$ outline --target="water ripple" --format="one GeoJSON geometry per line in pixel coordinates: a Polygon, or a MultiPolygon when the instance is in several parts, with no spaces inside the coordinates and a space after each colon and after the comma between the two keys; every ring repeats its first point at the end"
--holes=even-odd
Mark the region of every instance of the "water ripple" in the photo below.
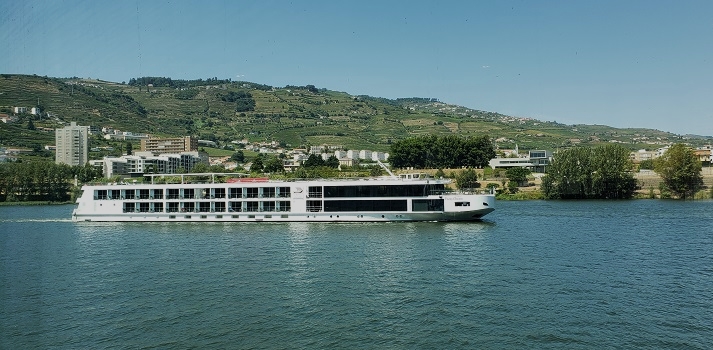
{"type": "Polygon", "coordinates": [[[501,202],[489,222],[463,223],[320,224],[316,223],[257,224],[69,223],[69,207],[12,208],[0,213],[0,348],[515,348],[597,349],[602,348],[707,348],[713,341],[713,238],[711,202],[627,201],[613,202],[501,202]]]}

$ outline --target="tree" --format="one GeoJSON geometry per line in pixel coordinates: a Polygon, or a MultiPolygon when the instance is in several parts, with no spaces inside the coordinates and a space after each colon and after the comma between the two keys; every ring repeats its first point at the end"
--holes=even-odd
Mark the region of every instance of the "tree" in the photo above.
{"type": "Polygon", "coordinates": [[[633,166],[629,157],[629,151],[621,145],[606,145],[595,148],[579,147],[559,152],[548,169],[547,174],[542,180],[542,191],[546,199],[624,199],[632,197],[637,187],[632,171],[633,166]]]}
{"type": "Polygon", "coordinates": [[[263,171],[269,173],[280,173],[284,172],[284,166],[282,161],[278,157],[273,155],[266,161],[264,167],[263,171]]]}
{"type": "Polygon", "coordinates": [[[131,142],[129,142],[127,141],[124,146],[125,146],[125,151],[126,155],[132,155],[133,146],[132,146],[131,142]]]}
{"type": "Polygon", "coordinates": [[[190,173],[205,173],[209,171],[209,165],[208,165],[204,163],[197,163],[190,171],[190,173]]]}
{"type": "Polygon", "coordinates": [[[334,155],[332,155],[325,161],[324,165],[328,167],[336,169],[340,167],[339,166],[340,164],[338,158],[334,155]]]}
{"type": "Polygon", "coordinates": [[[456,186],[460,189],[472,189],[481,187],[479,182],[478,184],[478,176],[474,169],[469,168],[460,172],[456,177],[456,186]]]}
{"type": "Polygon", "coordinates": [[[608,144],[594,149],[592,163],[594,170],[592,177],[592,190],[595,194],[596,198],[611,199],[632,198],[637,188],[637,183],[633,176],[634,165],[631,161],[629,150],[622,146],[613,144],[608,144]]]}
{"type": "Polygon", "coordinates": [[[645,159],[640,162],[639,167],[641,169],[653,170],[654,168],[654,161],[651,159],[645,159]]]}
{"type": "Polygon", "coordinates": [[[264,168],[263,162],[263,158],[262,154],[258,154],[258,155],[253,161],[251,166],[250,167],[251,172],[263,172],[264,168]]]}
{"type": "Polygon", "coordinates": [[[691,149],[682,144],[677,144],[672,146],[660,157],[654,161],[654,169],[661,177],[663,186],[675,196],[682,199],[691,198],[703,187],[703,183],[701,173],[702,165],[691,149]]]}
{"type": "Polygon", "coordinates": [[[310,155],[303,165],[306,168],[311,168],[325,166],[324,161],[321,157],[321,156],[314,154],[310,154],[310,155]]]}
{"type": "Polygon", "coordinates": [[[230,159],[233,161],[240,163],[243,163],[245,160],[244,152],[241,150],[239,150],[234,153],[233,154],[230,159]]]}
{"type": "Polygon", "coordinates": [[[516,183],[516,187],[521,185],[527,182],[527,177],[531,174],[531,170],[523,167],[513,167],[506,170],[506,175],[509,180],[516,183]]]}
{"type": "Polygon", "coordinates": [[[492,142],[487,136],[464,138],[454,135],[439,136],[433,135],[409,138],[391,143],[390,162],[396,168],[414,167],[419,168],[430,168],[485,167],[491,159],[495,157],[495,153],[492,142]]]}

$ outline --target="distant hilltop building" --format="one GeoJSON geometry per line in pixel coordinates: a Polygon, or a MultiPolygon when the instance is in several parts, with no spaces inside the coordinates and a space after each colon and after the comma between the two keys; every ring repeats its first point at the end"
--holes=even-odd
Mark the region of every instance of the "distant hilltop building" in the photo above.
{"type": "Polygon", "coordinates": [[[176,153],[198,151],[198,142],[197,138],[189,136],[184,137],[172,138],[159,138],[149,137],[151,138],[141,140],[141,151],[159,153],[176,153]]]}
{"type": "MultiPolygon", "coordinates": [[[[29,112],[27,107],[22,107],[17,106],[13,107],[14,114],[21,114],[29,112]]],[[[30,110],[30,114],[35,115],[39,115],[42,113],[41,112],[40,108],[36,107],[31,107],[30,110]]]]}
{"type": "Polygon", "coordinates": [[[82,165],[86,164],[88,161],[88,142],[89,126],[77,126],[75,122],[71,122],[70,126],[55,130],[56,142],[56,164],[67,164],[71,166],[82,165]]]}

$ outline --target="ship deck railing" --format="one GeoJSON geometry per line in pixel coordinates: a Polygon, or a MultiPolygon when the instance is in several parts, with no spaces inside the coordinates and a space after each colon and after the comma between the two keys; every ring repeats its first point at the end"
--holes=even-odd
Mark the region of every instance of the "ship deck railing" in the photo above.
{"type": "Polygon", "coordinates": [[[229,179],[238,179],[237,183],[267,182],[272,183],[298,182],[311,181],[356,181],[376,181],[393,180],[407,182],[427,180],[436,181],[437,183],[450,182],[449,179],[436,178],[425,176],[421,176],[417,178],[408,178],[400,176],[356,177],[314,178],[298,178],[270,179],[265,177],[251,178],[250,174],[240,173],[186,173],[182,174],[145,174],[142,176],[150,178],[150,182],[141,182],[134,180],[131,182],[124,181],[114,182],[103,182],[97,181],[87,182],[88,185],[111,185],[120,186],[144,184],[160,184],[155,181],[158,178],[180,178],[181,181],[161,182],[161,184],[204,184],[227,183],[229,179]]]}

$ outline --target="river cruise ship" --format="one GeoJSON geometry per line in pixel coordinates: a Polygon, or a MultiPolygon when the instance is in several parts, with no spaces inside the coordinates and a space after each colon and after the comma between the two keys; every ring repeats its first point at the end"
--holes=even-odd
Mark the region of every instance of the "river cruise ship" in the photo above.
{"type": "Polygon", "coordinates": [[[474,221],[493,211],[495,199],[493,193],[456,192],[446,188],[450,180],[430,178],[424,174],[410,174],[373,178],[345,179],[273,180],[265,178],[229,178],[237,174],[209,173],[196,174],[146,175],[151,180],[144,183],[117,183],[84,185],[71,219],[76,222],[93,221],[172,222],[356,222],[425,221],[474,221]],[[166,176],[171,176],[175,181],[161,180],[166,176]]]}

